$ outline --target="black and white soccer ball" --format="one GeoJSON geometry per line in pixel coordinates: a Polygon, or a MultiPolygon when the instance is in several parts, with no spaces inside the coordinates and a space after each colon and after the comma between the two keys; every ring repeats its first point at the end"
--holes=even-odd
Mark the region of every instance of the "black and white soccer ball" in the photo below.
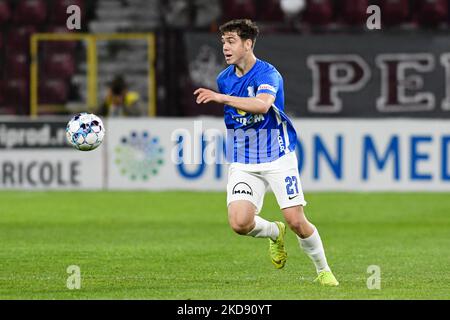
{"type": "Polygon", "coordinates": [[[79,150],[84,151],[88,151],[96,149],[102,142],[104,138],[105,132],[105,128],[101,119],[97,116],[93,114],[84,112],[75,115],[68,123],[66,129],[66,136],[69,143],[74,147],[79,150]]]}

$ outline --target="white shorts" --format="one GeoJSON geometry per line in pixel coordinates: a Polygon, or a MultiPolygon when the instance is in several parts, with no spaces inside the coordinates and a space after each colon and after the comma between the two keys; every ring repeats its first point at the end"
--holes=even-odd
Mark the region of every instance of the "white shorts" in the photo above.
{"type": "Polygon", "coordinates": [[[261,210],[265,193],[269,187],[274,193],[281,209],[299,205],[306,206],[307,202],[305,201],[298,170],[298,160],[294,151],[272,162],[259,164],[249,164],[233,163],[229,166],[227,189],[227,205],[229,206],[231,202],[239,200],[247,200],[254,204],[257,209],[257,215],[261,210]]]}

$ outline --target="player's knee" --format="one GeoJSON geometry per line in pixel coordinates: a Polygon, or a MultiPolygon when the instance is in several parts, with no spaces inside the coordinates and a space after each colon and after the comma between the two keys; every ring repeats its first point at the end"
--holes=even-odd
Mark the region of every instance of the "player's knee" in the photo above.
{"type": "Polygon", "coordinates": [[[306,229],[308,229],[309,223],[304,214],[301,206],[297,208],[292,208],[291,212],[285,212],[285,218],[287,223],[291,230],[293,230],[295,233],[300,234],[306,229]]]}
{"type": "Polygon", "coordinates": [[[294,231],[299,231],[301,229],[302,225],[302,221],[300,219],[296,218],[289,218],[291,219],[287,219],[286,221],[290,229],[294,231]]]}
{"type": "Polygon", "coordinates": [[[254,226],[254,216],[245,212],[241,212],[238,210],[230,210],[229,215],[229,223],[234,232],[241,235],[245,235],[249,233],[252,229],[254,226]]]}
{"type": "Polygon", "coordinates": [[[287,220],[286,220],[291,230],[295,233],[302,238],[309,237],[307,236],[311,235],[311,231],[313,227],[308,220],[299,218],[295,218],[287,220]]]}
{"type": "Polygon", "coordinates": [[[249,233],[252,229],[254,225],[254,219],[246,218],[248,217],[243,217],[243,215],[235,214],[236,215],[231,215],[229,221],[230,225],[234,232],[241,235],[245,235],[249,233]]]}
{"type": "Polygon", "coordinates": [[[230,222],[231,227],[234,232],[240,235],[247,235],[252,229],[253,225],[248,223],[244,223],[234,222],[232,223],[230,222]]]}

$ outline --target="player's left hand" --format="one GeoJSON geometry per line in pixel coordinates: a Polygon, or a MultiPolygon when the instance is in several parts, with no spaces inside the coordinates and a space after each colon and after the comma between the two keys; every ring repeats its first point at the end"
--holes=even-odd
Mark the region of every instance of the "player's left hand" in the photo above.
{"type": "Polygon", "coordinates": [[[213,102],[222,103],[224,103],[223,96],[223,95],[208,89],[202,88],[198,88],[194,93],[194,95],[198,95],[196,101],[197,104],[213,102]]]}

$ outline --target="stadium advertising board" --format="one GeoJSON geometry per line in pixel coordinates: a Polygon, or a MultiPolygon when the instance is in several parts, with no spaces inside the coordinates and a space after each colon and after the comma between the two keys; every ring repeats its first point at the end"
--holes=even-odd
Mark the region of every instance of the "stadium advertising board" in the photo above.
{"type": "Polygon", "coordinates": [[[126,120],[109,119],[107,126],[108,164],[108,187],[112,189],[139,189],[162,190],[168,189],[179,190],[224,190],[227,167],[222,158],[216,165],[214,159],[210,159],[209,164],[202,160],[206,145],[211,149],[223,142],[202,145],[202,134],[207,130],[215,137],[222,138],[223,131],[216,128],[223,128],[223,123],[217,119],[203,119],[197,123],[190,119],[165,119],[126,120]],[[183,157],[179,156],[181,151],[183,157]]]}
{"type": "MultiPolygon", "coordinates": [[[[107,134],[104,144],[99,149],[89,152],[78,151],[68,146],[65,140],[65,121],[0,121],[0,189],[100,189],[105,186],[112,189],[171,190],[225,190],[228,165],[225,158],[225,128],[222,120],[216,118],[160,119],[110,119],[106,122],[107,134]]],[[[297,147],[298,163],[304,188],[309,191],[335,190],[364,191],[446,191],[450,190],[450,125],[444,120],[387,119],[383,120],[329,119],[295,119],[294,124],[298,133],[297,147]]]]}
{"type": "MultiPolygon", "coordinates": [[[[450,127],[447,121],[429,120],[406,120],[306,119],[297,119],[293,121],[298,133],[297,151],[302,182],[305,191],[345,190],[352,191],[413,191],[450,191],[450,127]]],[[[108,161],[108,188],[113,189],[180,190],[225,190],[228,166],[225,160],[224,150],[225,130],[222,119],[206,118],[185,119],[109,120],[107,127],[108,161]]]]}
{"type": "Polygon", "coordinates": [[[0,119],[0,189],[100,189],[103,185],[103,155],[101,149],[89,153],[77,151],[67,144],[65,134],[66,120],[40,120],[36,121],[20,120],[8,120],[0,119]]]}
{"type": "MultiPolygon", "coordinates": [[[[443,35],[415,32],[411,37],[403,35],[366,33],[353,35],[324,34],[320,35],[266,35],[256,44],[255,51],[257,57],[270,62],[279,70],[284,79],[286,108],[292,117],[349,118],[411,117],[450,118],[450,53],[447,35],[443,35]]],[[[215,80],[218,74],[225,67],[221,45],[216,35],[197,33],[190,33],[185,36],[189,63],[189,77],[193,87],[208,87],[216,90],[215,80]]]]}

